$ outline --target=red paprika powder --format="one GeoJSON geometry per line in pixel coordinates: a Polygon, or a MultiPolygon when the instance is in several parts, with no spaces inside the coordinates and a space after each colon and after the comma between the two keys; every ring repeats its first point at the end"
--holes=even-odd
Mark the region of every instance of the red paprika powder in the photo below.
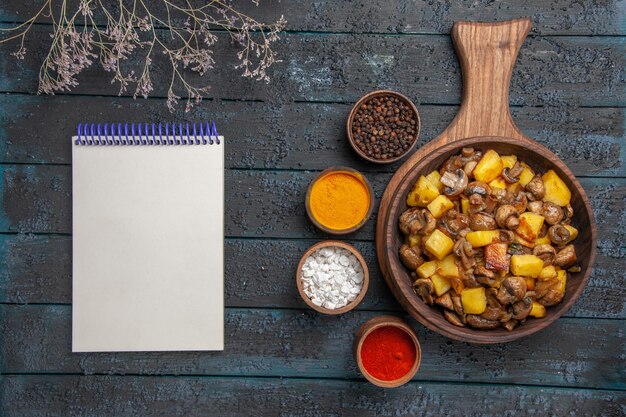
{"type": "Polygon", "coordinates": [[[407,374],[412,367],[416,359],[416,349],[413,340],[406,332],[399,328],[392,326],[386,326],[373,330],[365,339],[361,347],[360,355],[363,366],[369,374],[378,379],[386,381],[391,381],[396,380],[407,374]]]}

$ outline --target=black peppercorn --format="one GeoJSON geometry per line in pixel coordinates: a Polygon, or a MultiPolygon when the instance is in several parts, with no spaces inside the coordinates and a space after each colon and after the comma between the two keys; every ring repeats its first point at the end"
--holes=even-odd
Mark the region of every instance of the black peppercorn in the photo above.
{"type": "Polygon", "coordinates": [[[386,160],[396,158],[404,154],[411,146],[415,140],[418,126],[417,116],[410,105],[403,100],[393,96],[377,96],[369,99],[358,108],[353,116],[351,129],[355,145],[366,155],[377,160],[386,160]]]}

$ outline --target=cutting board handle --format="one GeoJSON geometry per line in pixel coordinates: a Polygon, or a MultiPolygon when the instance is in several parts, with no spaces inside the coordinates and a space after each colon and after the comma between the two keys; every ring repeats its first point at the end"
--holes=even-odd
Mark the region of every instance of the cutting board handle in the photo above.
{"type": "Polygon", "coordinates": [[[483,23],[462,21],[454,23],[452,36],[461,66],[463,78],[463,93],[461,107],[456,117],[439,139],[448,142],[464,138],[479,136],[504,136],[528,140],[515,125],[511,117],[509,107],[509,89],[512,72],[519,50],[531,27],[531,21],[527,17],[503,22],[483,23]]]}

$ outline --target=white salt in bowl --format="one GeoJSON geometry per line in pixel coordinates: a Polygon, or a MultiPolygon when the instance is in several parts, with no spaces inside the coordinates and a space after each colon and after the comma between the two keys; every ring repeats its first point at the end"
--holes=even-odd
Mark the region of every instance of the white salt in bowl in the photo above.
{"type": "Polygon", "coordinates": [[[305,303],[314,310],[324,314],[333,315],[342,314],[351,310],[357,306],[363,299],[368,289],[369,283],[369,271],[366,263],[360,252],[353,246],[344,242],[335,240],[326,240],[315,244],[308,249],[301,258],[296,271],[296,281],[299,294],[305,303]],[[306,294],[303,279],[303,267],[307,258],[321,249],[326,248],[331,248],[336,247],[347,250],[358,260],[363,271],[363,275],[362,286],[357,296],[347,304],[341,307],[334,309],[315,304],[311,298],[306,294]]]}

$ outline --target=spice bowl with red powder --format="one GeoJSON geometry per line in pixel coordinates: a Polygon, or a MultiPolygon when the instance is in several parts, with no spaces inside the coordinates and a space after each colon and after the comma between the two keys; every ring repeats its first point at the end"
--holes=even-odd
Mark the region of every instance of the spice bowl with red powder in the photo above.
{"type": "Polygon", "coordinates": [[[373,318],[363,324],[355,334],[354,347],[354,354],[359,369],[366,379],[375,385],[386,388],[393,388],[401,386],[411,380],[419,368],[421,360],[421,348],[415,332],[404,320],[394,316],[385,315],[373,318]]]}

